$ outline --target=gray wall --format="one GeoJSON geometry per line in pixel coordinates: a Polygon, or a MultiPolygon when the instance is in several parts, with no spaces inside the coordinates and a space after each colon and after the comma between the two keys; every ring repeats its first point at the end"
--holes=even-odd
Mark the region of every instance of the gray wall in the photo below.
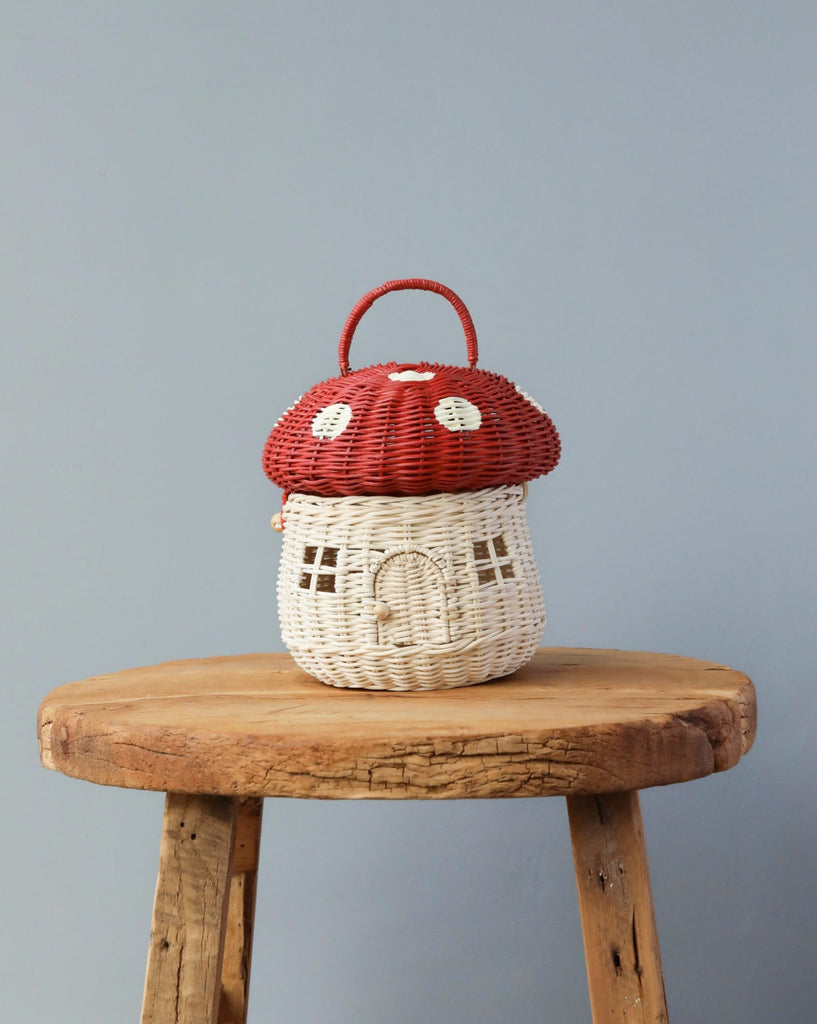
{"type": "MultiPolygon", "coordinates": [[[[761,724],[755,751],[732,773],[643,795],[643,804],[673,1023],[811,1021],[815,999],[815,706],[812,696],[815,590],[815,158],[817,16],[809,3],[365,3],[5,3],[0,10],[2,87],[2,303],[3,783],[2,1018],[25,1024],[124,1021],[138,1018],[163,798],[101,788],[47,773],[38,766],[33,719],[41,696],[70,679],[180,657],[281,648],[273,596],[279,541],[267,524],[281,497],[260,473],[260,449],[277,415],[310,384],[336,373],[336,341],[348,310],[365,290],[393,276],[424,275],[450,283],[469,303],[481,337],[481,366],[507,374],[546,404],[564,437],[563,465],[530,489],[533,535],[550,612],[547,643],[665,650],[726,662],[751,674],[760,692],[761,724]]],[[[251,1021],[476,1024],[534,1020],[578,1024],[590,1017],[563,801],[334,804],[276,800],[267,802],[251,1021]]],[[[354,343],[356,365],[391,359],[465,360],[458,322],[443,301],[418,295],[386,298],[365,318],[354,343]]]]}

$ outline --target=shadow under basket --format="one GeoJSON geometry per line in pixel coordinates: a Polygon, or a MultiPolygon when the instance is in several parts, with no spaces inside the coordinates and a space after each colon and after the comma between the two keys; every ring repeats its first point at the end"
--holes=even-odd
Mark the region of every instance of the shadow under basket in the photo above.
{"type": "Polygon", "coordinates": [[[539,643],[545,623],[545,611],[525,513],[526,485],[518,484],[467,492],[409,496],[380,495],[328,497],[291,492],[283,508],[285,526],[277,596],[283,639],[299,666],[322,681],[333,686],[389,690],[436,689],[472,685],[511,673],[529,660],[539,643]]]}

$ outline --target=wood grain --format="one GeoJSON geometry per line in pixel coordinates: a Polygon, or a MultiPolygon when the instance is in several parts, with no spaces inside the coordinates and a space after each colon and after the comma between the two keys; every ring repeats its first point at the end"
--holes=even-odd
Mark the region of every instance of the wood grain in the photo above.
{"type": "Polygon", "coordinates": [[[141,789],[248,796],[423,798],[539,796],[621,792],[697,778],[732,767],[752,744],[756,721],[753,684],[739,671],[694,659],[649,653],[542,648],[527,666],[503,680],[450,691],[385,693],[332,689],[303,674],[286,654],[260,654],[170,663],[100,676],[59,687],[41,702],[39,724],[42,762],[48,767],[92,782],[141,789]]]}
{"type": "Polygon", "coordinates": [[[219,1024],[246,1024],[249,989],[258,866],[263,800],[256,798],[246,798],[238,801],[229,893],[229,901],[221,979],[221,993],[217,1020],[219,1024]]]}
{"type": "Polygon", "coordinates": [[[668,1017],[638,793],[628,792],[598,796],[574,796],[567,799],[582,924],[593,1024],[667,1024],[668,1017]]]}
{"type": "Polygon", "coordinates": [[[221,985],[222,964],[229,886],[238,801],[223,797],[191,796],[169,792],[166,798],[159,870],[154,906],[141,1020],[141,1024],[216,1024],[221,985]]]}

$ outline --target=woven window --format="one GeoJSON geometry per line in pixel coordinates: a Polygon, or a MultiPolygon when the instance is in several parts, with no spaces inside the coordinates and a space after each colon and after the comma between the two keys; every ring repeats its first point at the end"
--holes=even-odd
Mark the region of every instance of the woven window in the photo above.
{"type": "Polygon", "coordinates": [[[325,546],[321,547],[307,545],[305,549],[303,567],[300,582],[300,588],[314,592],[335,593],[338,548],[325,546]]]}
{"type": "Polygon", "coordinates": [[[514,578],[514,570],[505,539],[503,535],[499,535],[484,541],[474,542],[473,547],[479,585],[501,583],[502,579],[514,578]]]}

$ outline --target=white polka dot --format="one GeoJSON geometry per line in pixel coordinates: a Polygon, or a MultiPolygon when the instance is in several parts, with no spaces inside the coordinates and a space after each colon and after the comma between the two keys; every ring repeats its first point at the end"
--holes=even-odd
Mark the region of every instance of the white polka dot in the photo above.
{"type": "Polygon", "coordinates": [[[449,396],[440,400],[434,411],[436,419],[447,429],[453,432],[477,430],[480,426],[482,418],[480,410],[466,399],[458,396],[449,396]]]}
{"type": "Polygon", "coordinates": [[[312,420],[312,433],[314,437],[323,440],[329,440],[337,438],[348,426],[352,418],[352,408],[346,403],[333,403],[318,412],[312,420]]]}
{"type": "Polygon", "coordinates": [[[435,378],[435,373],[430,371],[422,372],[414,370],[403,370],[405,371],[393,372],[388,375],[389,379],[396,381],[426,381],[435,378]]]}
{"type": "Polygon", "coordinates": [[[515,390],[539,412],[544,414],[545,410],[539,402],[523,390],[519,386],[515,386],[515,390]]]}

